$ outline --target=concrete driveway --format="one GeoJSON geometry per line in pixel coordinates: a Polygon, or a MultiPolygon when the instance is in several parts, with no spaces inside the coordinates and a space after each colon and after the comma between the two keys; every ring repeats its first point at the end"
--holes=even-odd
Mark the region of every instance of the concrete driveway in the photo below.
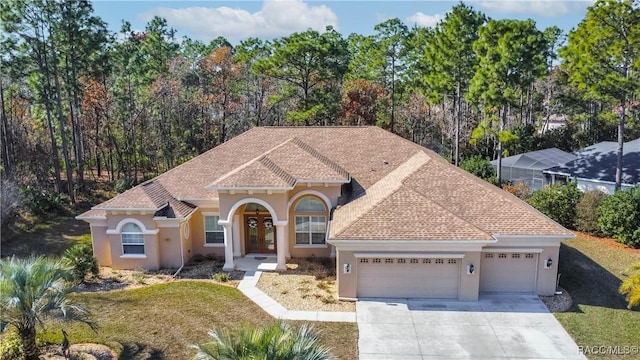
{"type": "Polygon", "coordinates": [[[360,360],[377,359],[402,359],[406,360],[425,359],[587,359],[579,353],[577,345],[537,296],[521,295],[482,296],[478,302],[464,302],[444,300],[426,300],[374,299],[357,302],[356,313],[359,330],[359,348],[360,360]]]}

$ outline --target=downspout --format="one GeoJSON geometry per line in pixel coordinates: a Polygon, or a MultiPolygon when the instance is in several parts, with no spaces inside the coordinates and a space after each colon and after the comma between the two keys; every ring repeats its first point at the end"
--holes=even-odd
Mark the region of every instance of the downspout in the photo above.
{"type": "Polygon", "coordinates": [[[181,265],[178,269],[172,276],[174,279],[180,273],[183,268],[185,264],[184,260],[183,247],[183,231],[181,226],[180,228],[180,249],[181,261],[181,265]]]}

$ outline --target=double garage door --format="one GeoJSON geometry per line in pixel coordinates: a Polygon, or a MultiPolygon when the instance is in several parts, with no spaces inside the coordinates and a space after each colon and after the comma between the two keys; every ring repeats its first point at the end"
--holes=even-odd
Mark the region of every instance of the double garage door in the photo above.
{"type": "Polygon", "coordinates": [[[499,292],[522,293],[534,293],[535,287],[538,258],[538,254],[532,253],[483,253],[481,258],[480,287],[480,292],[499,292]]]}
{"type": "Polygon", "coordinates": [[[358,263],[357,297],[417,298],[457,298],[460,276],[461,260],[454,258],[359,258],[358,263]]]}

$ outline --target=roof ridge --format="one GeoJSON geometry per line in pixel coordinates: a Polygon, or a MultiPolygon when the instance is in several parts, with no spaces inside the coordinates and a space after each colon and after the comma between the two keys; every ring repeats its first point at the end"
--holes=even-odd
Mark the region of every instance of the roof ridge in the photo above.
{"type": "Polygon", "coordinates": [[[296,183],[296,179],[291,175],[281,168],[265,155],[258,159],[258,161],[270,170],[276,175],[292,186],[296,183]]]}
{"type": "Polygon", "coordinates": [[[366,190],[366,194],[346,204],[336,211],[340,210],[345,213],[340,217],[341,221],[336,222],[334,217],[331,226],[336,232],[333,236],[341,233],[350,226],[380,203],[386,198],[402,187],[404,179],[408,178],[423,166],[432,160],[425,152],[418,151],[394,170],[389,173],[366,190]],[[358,206],[362,206],[365,208],[358,213],[355,212],[358,206]]]}
{"type": "Polygon", "coordinates": [[[309,145],[299,138],[298,137],[294,137],[290,140],[299,147],[323,163],[328,166],[333,170],[337,172],[341,175],[347,178],[350,178],[350,174],[346,170],[336,163],[334,162],[314,148],[309,145]]]}
{"type": "MultiPolygon", "coordinates": [[[[248,161],[242,164],[221,176],[215,179],[204,187],[207,188],[213,186],[214,184],[226,179],[231,176],[237,173],[253,164],[253,163],[260,162],[261,159],[266,156],[270,153],[279,148],[292,141],[292,138],[290,138],[264,152],[255,158],[248,161]]],[[[259,127],[254,129],[260,129],[259,127]]]]}

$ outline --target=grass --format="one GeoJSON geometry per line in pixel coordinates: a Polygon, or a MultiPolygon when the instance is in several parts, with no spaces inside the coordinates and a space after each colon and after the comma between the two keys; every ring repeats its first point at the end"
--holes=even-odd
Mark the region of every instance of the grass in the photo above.
{"type": "MultiPolygon", "coordinates": [[[[640,251],[625,248],[608,240],[602,240],[579,233],[576,238],[565,242],[560,251],[560,268],[561,278],[560,285],[570,293],[573,299],[573,306],[568,312],[554,314],[579,346],[589,347],[598,346],[638,346],[640,342],[640,311],[628,310],[623,296],[618,294],[618,287],[625,276],[624,272],[631,264],[640,261],[640,251]]],[[[640,359],[638,354],[630,355],[587,355],[588,358],[607,359],[640,359]]]]}
{"type": "MultiPolygon", "coordinates": [[[[60,329],[64,327],[72,343],[92,342],[105,344],[115,350],[121,359],[185,359],[193,357],[195,351],[189,346],[196,343],[209,341],[208,331],[213,327],[235,329],[246,323],[256,326],[265,325],[275,320],[235,288],[202,282],[188,281],[179,281],[140,288],[106,293],[81,293],[74,295],[92,311],[94,321],[99,327],[97,334],[90,330],[88,326],[81,324],[48,324],[46,330],[40,333],[40,340],[45,343],[61,343],[62,337],[60,329]]],[[[338,323],[314,323],[314,328],[320,332],[323,342],[332,348],[334,355],[341,359],[357,359],[357,325],[338,323]]],[[[292,322],[297,325],[303,322],[292,322]]]]}

